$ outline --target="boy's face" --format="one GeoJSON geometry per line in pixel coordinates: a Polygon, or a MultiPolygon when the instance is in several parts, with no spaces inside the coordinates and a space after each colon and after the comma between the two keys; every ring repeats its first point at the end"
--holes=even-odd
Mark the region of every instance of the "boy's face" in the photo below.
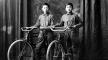
{"type": "Polygon", "coordinates": [[[47,12],[49,9],[50,8],[46,5],[43,5],[42,10],[43,12],[47,12]]]}
{"type": "Polygon", "coordinates": [[[65,7],[66,12],[68,12],[68,13],[72,11],[72,6],[70,5],[66,5],[66,9],[65,7]]]}

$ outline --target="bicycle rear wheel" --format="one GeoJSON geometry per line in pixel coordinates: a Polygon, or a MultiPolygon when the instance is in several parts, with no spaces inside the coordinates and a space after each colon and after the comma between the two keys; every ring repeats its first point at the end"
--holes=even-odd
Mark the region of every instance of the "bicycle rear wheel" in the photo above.
{"type": "Polygon", "coordinates": [[[48,47],[46,55],[46,60],[64,60],[64,51],[62,45],[60,44],[59,43],[57,40],[55,40],[51,42],[48,47]]]}
{"type": "Polygon", "coordinates": [[[8,50],[7,55],[8,60],[33,60],[33,50],[30,44],[29,43],[22,40],[17,40],[15,41],[10,45],[8,50]]]}

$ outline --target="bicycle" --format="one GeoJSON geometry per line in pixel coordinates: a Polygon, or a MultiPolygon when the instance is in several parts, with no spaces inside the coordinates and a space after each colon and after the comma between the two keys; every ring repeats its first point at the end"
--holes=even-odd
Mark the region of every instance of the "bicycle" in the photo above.
{"type": "Polygon", "coordinates": [[[34,52],[33,54],[33,49],[30,43],[27,41],[28,39],[27,40],[29,32],[35,28],[36,27],[22,27],[21,29],[24,33],[25,31],[25,35],[24,39],[17,40],[15,41],[9,46],[7,54],[7,59],[10,60],[22,60],[27,59],[23,57],[28,57],[28,59],[33,60],[34,52]]]}
{"type": "MultiPolygon", "coordinates": [[[[57,33],[58,38],[57,39],[52,41],[49,45],[47,49],[46,58],[46,60],[58,60],[56,59],[61,60],[65,60],[66,55],[68,58],[68,60],[72,60],[73,58],[73,57],[72,53],[69,53],[64,50],[65,46],[64,48],[60,41],[61,34],[59,33],[64,33],[64,31],[65,31],[70,28],[58,27],[56,27],[51,29],[52,31],[57,33]]],[[[70,49],[72,50],[72,48],[68,48],[67,51],[70,49]]],[[[67,59],[66,58],[66,60],[67,60],[67,59]]]]}
{"type": "MultiPolygon", "coordinates": [[[[31,30],[32,31],[34,29],[38,29],[37,27],[22,27],[21,29],[24,33],[25,31],[25,35],[24,39],[17,40],[15,41],[9,46],[7,54],[7,59],[10,60],[26,60],[24,59],[29,60],[33,60],[34,54],[33,50],[33,46],[31,44],[28,39],[28,36],[31,30]],[[24,57],[28,57],[29,58],[24,58],[24,57]],[[13,51],[12,52],[12,50],[13,50],[13,51]]],[[[39,28],[40,30],[44,30],[51,29],[51,27],[41,27],[39,28]]],[[[38,35],[37,34],[37,36],[38,36],[38,35]]]]}

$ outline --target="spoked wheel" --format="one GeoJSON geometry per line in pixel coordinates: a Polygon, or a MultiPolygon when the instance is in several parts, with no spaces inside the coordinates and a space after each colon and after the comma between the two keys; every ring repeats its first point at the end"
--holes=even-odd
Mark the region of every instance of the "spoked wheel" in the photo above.
{"type": "Polygon", "coordinates": [[[16,41],[12,43],[9,47],[7,54],[7,56],[8,60],[33,60],[33,50],[30,44],[22,40],[16,40],[16,41]]]}
{"type": "Polygon", "coordinates": [[[48,47],[46,56],[46,60],[64,60],[64,51],[62,45],[60,44],[59,43],[57,40],[55,40],[51,42],[48,47]]]}

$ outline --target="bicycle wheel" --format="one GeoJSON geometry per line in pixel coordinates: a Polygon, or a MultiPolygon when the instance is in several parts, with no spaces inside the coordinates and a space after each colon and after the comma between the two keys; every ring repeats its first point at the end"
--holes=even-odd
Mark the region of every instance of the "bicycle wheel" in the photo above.
{"type": "Polygon", "coordinates": [[[46,55],[46,60],[64,60],[64,51],[62,45],[60,44],[59,43],[57,40],[55,40],[51,42],[48,47],[46,55]]]}
{"type": "Polygon", "coordinates": [[[33,60],[33,50],[30,44],[22,40],[17,40],[15,41],[10,45],[8,50],[7,55],[8,60],[33,60]]]}

